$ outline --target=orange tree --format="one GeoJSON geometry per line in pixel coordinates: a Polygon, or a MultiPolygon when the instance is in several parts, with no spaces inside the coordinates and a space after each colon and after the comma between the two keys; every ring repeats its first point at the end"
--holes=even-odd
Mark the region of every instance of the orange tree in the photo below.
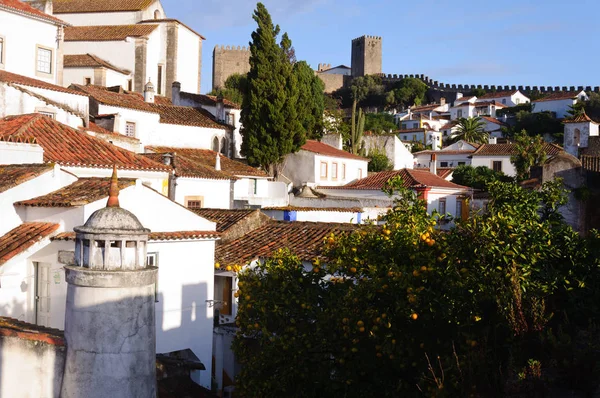
{"type": "Polygon", "coordinates": [[[394,207],[386,216],[384,227],[368,226],[350,234],[328,237],[323,244],[327,262],[316,258],[309,266],[289,252],[280,252],[263,264],[240,274],[238,332],[233,347],[243,367],[235,386],[243,397],[282,396],[293,397],[346,396],[431,396],[492,395],[500,391],[526,391],[532,378],[542,379],[539,363],[545,364],[544,348],[554,321],[552,315],[565,310],[564,305],[586,287],[585,279],[597,276],[597,266],[586,241],[565,226],[557,212],[563,197],[557,185],[548,185],[541,192],[525,191],[513,184],[491,183],[490,188],[491,200],[487,213],[474,215],[447,232],[435,228],[440,214],[428,215],[422,202],[410,191],[403,190],[393,180],[388,191],[398,194],[394,207]]]}

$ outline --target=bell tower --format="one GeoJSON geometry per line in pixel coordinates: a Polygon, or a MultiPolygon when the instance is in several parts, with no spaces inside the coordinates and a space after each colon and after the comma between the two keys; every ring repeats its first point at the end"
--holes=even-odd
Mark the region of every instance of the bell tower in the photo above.
{"type": "Polygon", "coordinates": [[[76,228],[75,264],[64,268],[68,285],[65,320],[65,336],[67,348],[67,355],[61,396],[96,398],[157,397],[155,369],[156,355],[155,318],[155,286],[158,268],[146,266],[146,253],[149,230],[143,227],[135,215],[119,206],[116,167],[112,176],[107,206],[93,213],[84,225],[76,228]]]}

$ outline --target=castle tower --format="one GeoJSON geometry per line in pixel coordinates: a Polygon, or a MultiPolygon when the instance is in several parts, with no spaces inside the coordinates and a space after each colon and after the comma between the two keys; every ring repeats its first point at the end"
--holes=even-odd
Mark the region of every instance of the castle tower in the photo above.
{"type": "Polygon", "coordinates": [[[577,116],[563,121],[564,127],[564,138],[563,147],[566,152],[578,158],[581,150],[588,148],[590,139],[592,137],[598,137],[600,132],[598,123],[596,123],[583,112],[583,114],[577,116]]]}
{"type": "Polygon", "coordinates": [[[382,73],[382,38],[375,36],[363,36],[352,40],[351,59],[351,75],[354,77],[359,77],[367,75],[378,74],[382,73]]]}
{"type": "Polygon", "coordinates": [[[232,46],[215,46],[213,52],[213,79],[212,88],[215,90],[223,87],[228,77],[234,74],[245,74],[249,72],[250,68],[250,51],[248,47],[232,46]]]}
{"type": "Polygon", "coordinates": [[[67,354],[61,397],[113,398],[144,397],[156,397],[155,287],[157,268],[146,266],[146,253],[149,230],[144,228],[134,214],[119,207],[117,177],[114,169],[107,207],[94,212],[83,226],[76,228],[75,265],[65,267],[66,280],[68,284],[65,319],[65,334],[67,354]]]}

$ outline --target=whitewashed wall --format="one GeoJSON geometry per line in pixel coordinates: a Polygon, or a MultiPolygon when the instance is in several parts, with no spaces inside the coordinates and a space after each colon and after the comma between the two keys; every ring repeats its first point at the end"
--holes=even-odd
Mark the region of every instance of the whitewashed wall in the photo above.
{"type": "Polygon", "coordinates": [[[234,200],[239,201],[247,201],[249,205],[253,205],[265,207],[287,206],[289,201],[288,190],[287,186],[284,182],[270,181],[265,178],[256,179],[250,178],[241,178],[234,183],[234,200]],[[256,192],[254,192],[254,187],[256,183],[256,192]]]}
{"type": "Polygon", "coordinates": [[[17,143],[0,141],[0,164],[26,164],[43,163],[43,149],[39,144],[17,143]]]}
{"type": "Polygon", "coordinates": [[[120,25],[135,24],[143,20],[150,19],[154,19],[154,11],[159,10],[160,14],[160,18],[165,18],[165,12],[159,0],[157,0],[144,10],[140,11],[99,13],[69,13],[57,14],[56,16],[61,19],[68,22],[73,25],[78,26],[101,25],[120,25]]]}
{"type": "MultiPolygon", "coordinates": [[[[133,178],[138,179],[143,183],[148,185],[153,189],[162,194],[167,195],[169,172],[165,171],[153,171],[131,170],[123,170],[119,169],[118,174],[119,178],[133,178]]],[[[75,167],[71,166],[64,166],[63,169],[79,177],[110,177],[112,174],[112,168],[75,167]]]]}
{"type": "Polygon", "coordinates": [[[224,129],[209,128],[194,126],[188,126],[160,123],[154,131],[150,130],[148,135],[140,138],[145,146],[165,146],[185,148],[212,149],[212,141],[215,136],[221,140],[224,137],[228,136],[228,131],[224,129]]]}
{"type": "MultiPolygon", "coordinates": [[[[178,25],[178,39],[177,68],[177,76],[176,80],[180,82],[182,91],[193,93],[199,93],[199,78],[200,74],[199,67],[201,52],[200,38],[198,36],[183,25],[178,25]]],[[[168,91],[172,88],[167,87],[168,91]]]]}
{"type": "Polygon", "coordinates": [[[156,136],[159,125],[160,116],[156,113],[145,112],[132,109],[98,104],[98,114],[119,114],[118,123],[115,127],[115,132],[125,135],[126,122],[132,122],[136,124],[136,138],[138,138],[143,146],[152,145],[147,142],[152,142],[151,137],[156,136]]]}
{"type": "Polygon", "coordinates": [[[314,154],[314,177],[318,185],[331,186],[338,186],[345,185],[350,182],[360,178],[365,178],[367,174],[368,161],[355,159],[333,157],[316,154],[314,154]],[[321,162],[327,163],[328,169],[327,178],[321,177],[321,162]],[[337,163],[338,170],[337,173],[337,179],[332,178],[332,163],[337,163]],[[342,168],[345,163],[346,167],[345,178],[342,174],[342,168]]]}
{"type": "Polygon", "coordinates": [[[480,155],[472,157],[471,165],[474,167],[483,166],[493,169],[493,161],[502,161],[502,172],[508,176],[516,176],[516,171],[514,167],[510,161],[510,156],[478,156],[480,155]]]}
{"type": "Polygon", "coordinates": [[[554,112],[557,118],[563,118],[568,116],[567,112],[569,111],[571,106],[575,104],[578,101],[571,99],[561,99],[563,100],[546,101],[534,102],[532,105],[532,113],[547,112],[554,112]]]}
{"type": "Polygon", "coordinates": [[[84,54],[88,53],[93,54],[101,58],[118,67],[131,71],[135,71],[135,44],[134,40],[129,38],[123,41],[64,41],[64,54],[84,54]]]}
{"type": "Polygon", "coordinates": [[[215,180],[181,177],[177,179],[177,184],[175,192],[175,201],[180,204],[185,206],[185,201],[186,197],[201,197],[203,201],[203,207],[208,208],[230,209],[232,205],[231,190],[231,180],[215,180]]]}
{"type": "Polygon", "coordinates": [[[381,135],[379,136],[373,135],[363,137],[367,154],[368,155],[372,149],[379,150],[383,149],[386,155],[391,162],[394,170],[397,170],[405,168],[413,168],[414,164],[414,157],[410,151],[406,147],[395,135],[381,135]]]}

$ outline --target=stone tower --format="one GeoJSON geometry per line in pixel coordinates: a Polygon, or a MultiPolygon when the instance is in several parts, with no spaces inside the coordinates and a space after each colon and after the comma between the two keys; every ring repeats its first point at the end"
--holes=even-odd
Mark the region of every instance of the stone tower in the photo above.
{"type": "Polygon", "coordinates": [[[65,320],[65,336],[67,347],[67,355],[61,397],[113,398],[144,397],[157,397],[156,385],[155,288],[157,268],[146,266],[146,253],[149,230],[144,228],[133,213],[119,207],[116,169],[111,180],[110,196],[106,207],[94,212],[83,226],[76,228],[75,265],[65,267],[66,280],[68,284],[65,320]]]}
{"type": "Polygon", "coordinates": [[[213,90],[223,87],[224,84],[228,77],[234,74],[245,74],[249,72],[250,68],[249,57],[250,59],[250,50],[246,47],[224,46],[215,46],[213,53],[213,90]]]}
{"type": "Polygon", "coordinates": [[[382,38],[375,36],[363,36],[352,40],[351,59],[351,73],[352,77],[359,77],[367,75],[382,73],[382,38]]]}

